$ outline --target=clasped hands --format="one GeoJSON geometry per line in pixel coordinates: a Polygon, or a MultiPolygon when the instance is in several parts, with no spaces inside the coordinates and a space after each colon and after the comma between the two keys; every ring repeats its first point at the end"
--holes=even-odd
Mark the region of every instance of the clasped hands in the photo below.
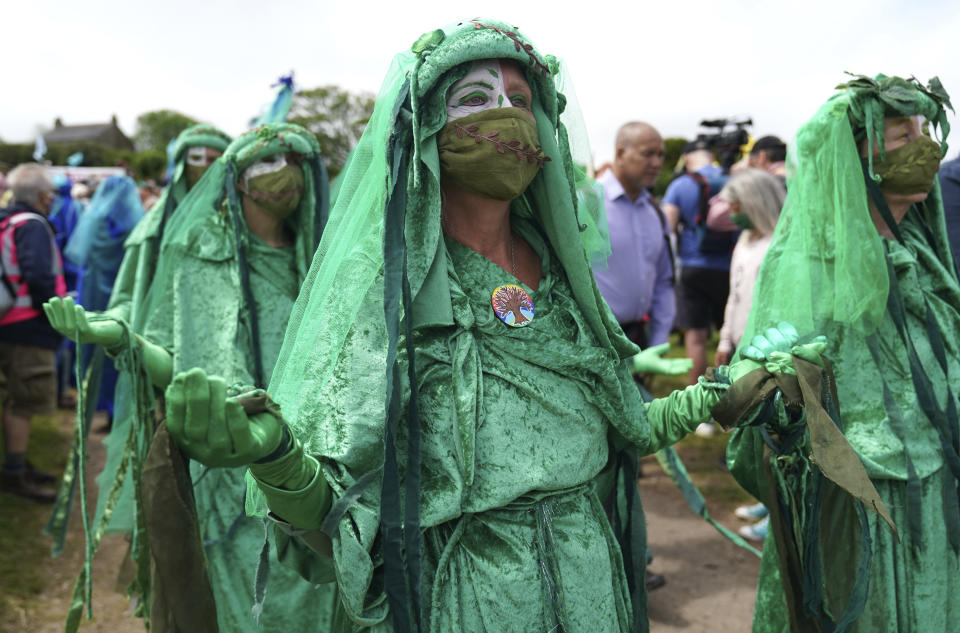
{"type": "MultiPolygon", "coordinates": [[[[808,343],[796,345],[800,337],[792,324],[782,321],[776,328],[769,328],[762,333],[755,336],[747,347],[742,350],[740,361],[730,366],[730,378],[734,380],[763,365],[770,373],[787,373],[792,375],[796,373],[791,356],[796,356],[820,366],[824,365],[821,356],[826,346],[826,337],[818,336],[808,343]]],[[[631,369],[633,373],[653,373],[671,375],[679,375],[687,372],[694,366],[691,358],[665,358],[664,355],[669,352],[670,344],[664,343],[659,345],[646,348],[632,358],[631,369]]]]}
{"type": "Polygon", "coordinates": [[[774,328],[768,328],[761,334],[757,334],[741,352],[741,360],[730,366],[730,379],[734,381],[746,374],[762,366],[772,373],[784,373],[795,375],[796,371],[793,361],[794,356],[822,367],[824,363],[822,356],[827,344],[826,336],[817,336],[808,343],[796,344],[800,337],[793,325],[782,321],[774,328]]]}

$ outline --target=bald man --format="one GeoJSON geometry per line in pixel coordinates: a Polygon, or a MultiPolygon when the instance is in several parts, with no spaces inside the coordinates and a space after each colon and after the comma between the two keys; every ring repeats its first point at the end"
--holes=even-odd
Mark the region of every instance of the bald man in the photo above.
{"type": "MultiPolygon", "coordinates": [[[[612,250],[605,267],[597,264],[593,271],[601,292],[627,336],[642,348],[667,342],[675,314],[672,257],[668,240],[668,223],[649,193],[660,173],[664,158],[664,143],[656,129],[644,122],[631,122],[623,125],[616,135],[614,160],[610,168],[596,179],[603,189],[612,250]]],[[[665,584],[664,576],[647,571],[645,581],[648,592],[665,584]]]]}
{"type": "Polygon", "coordinates": [[[623,125],[617,133],[613,166],[597,179],[603,187],[612,251],[605,268],[599,265],[593,270],[600,290],[628,337],[643,348],[666,342],[673,324],[676,309],[674,296],[672,259],[668,239],[668,225],[663,215],[652,199],[650,192],[660,173],[664,158],[664,143],[656,129],[647,123],[631,122],[623,125]]]}

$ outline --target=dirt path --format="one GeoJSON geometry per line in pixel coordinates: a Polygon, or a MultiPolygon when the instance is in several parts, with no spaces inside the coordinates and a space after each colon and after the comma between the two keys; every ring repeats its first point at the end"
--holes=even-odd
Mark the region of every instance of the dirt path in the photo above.
{"type": "MultiPolygon", "coordinates": [[[[652,458],[646,458],[640,488],[648,523],[648,532],[655,559],[650,569],[667,576],[667,585],[649,594],[651,633],[747,633],[750,629],[759,559],[725,540],[708,524],[691,513],[678,490],[652,458]]],[[[40,587],[26,596],[14,595],[0,596],[0,633],[59,633],[62,629],[72,590],[82,560],[83,534],[76,510],[64,554],[57,558],[38,556],[40,587]]],[[[142,622],[131,615],[132,606],[116,585],[117,571],[126,554],[127,544],[122,537],[105,537],[94,564],[93,620],[82,620],[80,633],[144,633],[142,622]]],[[[722,439],[706,445],[696,441],[679,449],[698,484],[703,486],[713,515],[732,528],[741,525],[731,513],[742,497],[731,480],[716,467],[716,458],[722,451],[722,439]],[[711,492],[721,500],[713,500],[711,492]]],[[[14,508],[12,520],[31,522],[39,551],[49,554],[49,538],[39,533],[46,519],[46,508],[25,503],[14,508]]],[[[89,476],[98,474],[105,456],[101,435],[93,432],[89,446],[89,476]]],[[[72,426],[72,415],[61,411],[61,433],[67,437],[72,426]]],[[[95,504],[95,489],[89,490],[89,504],[95,504]]],[[[102,420],[94,422],[95,429],[102,424],[102,420]]]]}
{"type": "MultiPolygon", "coordinates": [[[[668,584],[648,594],[648,613],[651,623],[651,633],[748,633],[751,627],[757,574],[759,569],[759,558],[728,541],[706,522],[692,514],[678,489],[650,457],[644,460],[644,476],[640,481],[640,489],[648,525],[648,538],[654,557],[650,569],[665,576],[668,584]]],[[[736,528],[743,524],[732,515],[737,502],[716,503],[707,495],[711,515],[729,528],[736,528]]]]}

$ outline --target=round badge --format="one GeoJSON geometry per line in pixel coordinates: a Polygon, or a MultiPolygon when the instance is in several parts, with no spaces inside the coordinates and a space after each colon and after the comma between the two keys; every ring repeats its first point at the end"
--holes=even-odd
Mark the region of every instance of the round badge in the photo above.
{"type": "Polygon", "coordinates": [[[491,298],[492,307],[497,317],[505,324],[512,327],[523,327],[529,324],[534,317],[534,304],[528,293],[520,286],[513,284],[505,284],[494,289],[491,298]]]}

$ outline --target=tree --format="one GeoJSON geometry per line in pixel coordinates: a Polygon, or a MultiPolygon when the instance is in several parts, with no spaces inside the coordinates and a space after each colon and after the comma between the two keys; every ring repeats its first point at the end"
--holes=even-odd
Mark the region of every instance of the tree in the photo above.
{"type": "Polygon", "coordinates": [[[287,121],[303,126],[314,134],[320,144],[321,154],[331,178],[335,177],[343,167],[349,153],[356,144],[372,114],[375,97],[369,93],[352,93],[335,85],[328,85],[297,92],[287,121]]]}
{"type": "Polygon", "coordinates": [[[140,179],[149,180],[161,181],[166,167],[167,159],[165,152],[158,150],[147,150],[134,155],[131,166],[134,172],[140,179]]]}
{"type": "Polygon", "coordinates": [[[658,197],[662,197],[667,187],[675,176],[675,172],[676,166],[681,156],[683,146],[687,143],[687,139],[676,137],[669,137],[664,139],[665,151],[664,160],[661,172],[654,187],[654,195],[658,197]]]}
{"type": "Polygon", "coordinates": [[[175,138],[185,129],[197,123],[192,117],[170,110],[163,109],[144,113],[137,117],[136,130],[133,140],[137,151],[154,150],[164,151],[168,143],[175,138]]]}

